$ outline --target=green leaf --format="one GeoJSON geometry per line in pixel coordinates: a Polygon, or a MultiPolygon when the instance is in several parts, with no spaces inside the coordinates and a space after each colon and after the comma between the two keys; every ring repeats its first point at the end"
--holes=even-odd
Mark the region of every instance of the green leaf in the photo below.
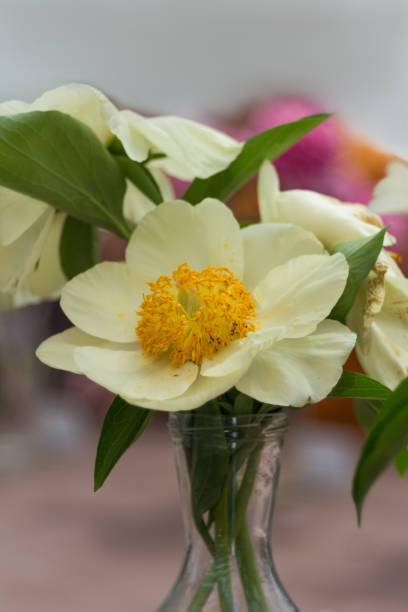
{"type": "Polygon", "coordinates": [[[274,160],[309,132],[331,116],[328,114],[316,114],[272,128],[258,134],[246,141],[240,153],[226,169],[205,179],[195,179],[182,198],[193,204],[198,204],[204,197],[213,197],[225,201],[248,180],[257,173],[260,166],[265,159],[274,160]]]}
{"type": "Polygon", "coordinates": [[[361,520],[361,514],[363,503],[367,493],[372,485],[392,460],[396,458],[408,445],[408,377],[398,387],[388,398],[384,403],[380,412],[364,444],[355,473],[353,483],[353,498],[356,506],[359,523],[361,520]]]}
{"type": "Polygon", "coordinates": [[[0,116],[0,184],[15,191],[23,193],[49,204],[83,221],[103,227],[127,238],[131,235],[132,228],[123,216],[122,207],[126,184],[123,175],[115,161],[90,128],[66,114],[56,111],[37,111],[9,116],[0,116]]]}
{"type": "Polygon", "coordinates": [[[103,484],[105,480],[117,462],[124,453],[139,437],[143,432],[148,424],[153,414],[151,410],[146,409],[131,405],[117,395],[106,414],[103,425],[98,445],[95,463],[94,480],[94,490],[97,491],[103,484]]]}
{"type": "Polygon", "coordinates": [[[397,456],[395,460],[396,467],[399,474],[402,479],[405,475],[408,469],[408,449],[404,449],[404,450],[400,452],[397,456]]]}
{"type": "Polygon", "coordinates": [[[340,379],[328,396],[337,397],[358,398],[376,400],[380,400],[388,398],[392,393],[390,389],[381,383],[362,374],[355,372],[344,370],[340,379]]]}
{"type": "Polygon", "coordinates": [[[192,501],[197,515],[201,515],[215,507],[220,499],[227,476],[229,464],[229,455],[225,438],[221,412],[217,401],[215,400],[194,411],[194,420],[198,419],[199,428],[205,428],[208,420],[208,424],[211,428],[211,439],[206,438],[198,429],[198,434],[194,437],[191,461],[191,491],[192,501]],[[218,422],[218,429],[214,427],[218,422]]]}
{"type": "Polygon", "coordinates": [[[158,185],[150,171],[146,167],[145,165],[130,159],[124,155],[114,155],[114,158],[125,176],[152,201],[156,204],[160,204],[163,200],[161,192],[158,185]]]}
{"type": "Polygon", "coordinates": [[[354,403],[353,401],[355,415],[358,422],[363,428],[366,431],[370,431],[375,422],[380,409],[382,405],[382,402],[376,402],[371,400],[359,399],[354,399],[354,403]]]}
{"type": "Polygon", "coordinates": [[[99,254],[99,235],[98,228],[92,225],[69,216],[67,216],[62,232],[60,244],[60,256],[62,269],[69,280],[80,273],[85,271],[97,263],[99,254]]]}
{"type": "Polygon", "coordinates": [[[345,256],[349,267],[349,273],[346,286],[342,295],[330,314],[330,318],[345,322],[345,318],[352,306],[359,289],[362,283],[368,275],[377,260],[382,248],[385,234],[387,228],[383,228],[378,233],[371,237],[340,243],[330,250],[332,254],[340,252],[345,256]]]}
{"type": "Polygon", "coordinates": [[[240,392],[239,392],[234,401],[233,416],[248,415],[253,414],[254,410],[254,399],[240,392]]]}

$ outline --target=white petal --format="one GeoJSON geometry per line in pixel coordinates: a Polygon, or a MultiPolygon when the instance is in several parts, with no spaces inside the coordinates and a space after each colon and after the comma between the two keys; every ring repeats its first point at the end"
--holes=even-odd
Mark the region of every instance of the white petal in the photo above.
{"type": "Polygon", "coordinates": [[[48,205],[30,197],[4,187],[0,186],[0,245],[6,246],[13,242],[18,238],[45,212],[51,208],[48,205]]]}
{"type": "Polygon", "coordinates": [[[263,223],[249,226],[241,231],[244,249],[244,284],[250,290],[255,288],[271,269],[285,263],[291,259],[301,255],[322,254],[324,250],[323,246],[312,233],[305,230],[298,226],[284,223],[263,223]]]}
{"type": "MultiPolygon", "coordinates": [[[[36,355],[40,361],[51,367],[75,373],[82,373],[74,360],[74,350],[80,347],[86,346],[91,347],[119,348],[120,344],[115,344],[87,334],[74,326],[60,333],[56,334],[48,338],[40,344],[36,351],[36,355]]],[[[130,346],[134,349],[134,344],[130,346]]]]}
{"type": "MultiPolygon", "coordinates": [[[[377,233],[383,225],[380,217],[372,212],[364,205],[345,203],[325,195],[316,192],[305,190],[291,190],[278,192],[274,172],[273,176],[265,164],[260,174],[258,192],[261,220],[267,222],[283,222],[296,224],[311,232],[328,248],[345,241],[371,236],[377,233]]],[[[395,243],[395,239],[387,233],[384,243],[387,246],[395,243]]]]}
{"type": "Polygon", "coordinates": [[[367,295],[367,283],[364,283],[347,318],[347,323],[357,334],[358,339],[356,349],[358,358],[364,370],[367,374],[393,389],[408,375],[408,280],[403,277],[391,275],[387,272],[385,279],[385,298],[381,312],[372,319],[365,318],[367,295]]]}
{"type": "Polygon", "coordinates": [[[260,401],[274,405],[299,407],[312,402],[317,402],[325,398],[337,382],[342,374],[342,366],[351,352],[355,342],[355,335],[345,326],[336,321],[324,320],[317,328],[315,332],[303,338],[282,340],[265,351],[258,353],[248,371],[237,384],[237,389],[246,394],[260,401]]]}
{"type": "Polygon", "coordinates": [[[219,377],[215,378],[198,376],[196,380],[188,389],[185,393],[175,398],[163,401],[152,401],[145,398],[135,399],[129,398],[123,395],[124,399],[131,403],[142,407],[169,412],[189,410],[197,408],[201,406],[206,402],[217,397],[234,386],[243,374],[245,370],[239,370],[225,377],[219,377]]]}
{"type": "Polygon", "coordinates": [[[242,145],[222,132],[196,122],[179,117],[163,116],[148,119],[131,111],[123,111],[118,115],[111,113],[110,120],[110,128],[121,141],[129,157],[138,161],[143,161],[147,156],[150,150],[164,153],[167,157],[153,161],[152,165],[161,168],[171,175],[186,180],[191,180],[195,177],[205,178],[226,168],[240,152],[242,145]]]}
{"type": "Polygon", "coordinates": [[[257,315],[263,328],[283,326],[287,328],[286,337],[294,338],[305,335],[313,331],[318,323],[326,318],[340,297],[344,289],[348,275],[348,266],[344,256],[339,253],[333,256],[323,255],[306,255],[295,258],[284,264],[270,271],[254,291],[253,295],[257,303],[257,315]]]}
{"type": "Polygon", "coordinates": [[[408,164],[399,161],[395,161],[389,164],[386,177],[379,181],[374,190],[374,197],[369,206],[372,211],[383,214],[392,213],[399,213],[408,214],[408,164]]]}
{"type": "Polygon", "coordinates": [[[84,123],[93,130],[102,143],[106,144],[111,137],[111,133],[106,122],[103,110],[105,105],[111,104],[103,94],[95,88],[82,84],[68,84],[46,92],[36,99],[29,109],[33,111],[36,110],[48,111],[46,110],[56,110],[67,114],[84,123]]]}
{"type": "Polygon", "coordinates": [[[109,262],[103,262],[75,277],[66,284],[62,292],[61,307],[70,320],[78,327],[89,334],[112,341],[123,342],[134,342],[136,338],[135,330],[138,320],[137,311],[142,300],[142,295],[146,288],[146,284],[140,277],[137,271],[131,269],[125,263],[109,262]]]}
{"type": "Polygon", "coordinates": [[[143,217],[130,239],[126,254],[127,262],[149,280],[155,280],[162,274],[170,275],[180,264],[187,262],[191,269],[201,270],[210,265],[229,268],[238,278],[242,278],[243,266],[243,252],[239,226],[232,213],[224,204],[216,200],[208,198],[195,207],[183,201],[165,202],[143,217]]]}
{"type": "Polygon", "coordinates": [[[184,393],[194,382],[197,376],[198,368],[194,363],[188,362],[177,368],[172,365],[167,358],[157,359],[153,357],[147,357],[138,345],[135,350],[113,350],[109,348],[87,347],[79,348],[74,351],[74,359],[81,372],[92,380],[113,392],[133,399],[141,397],[151,400],[159,401],[171,399],[184,393]]]}
{"type": "Polygon", "coordinates": [[[273,164],[266,160],[261,165],[258,176],[257,191],[259,209],[260,217],[262,222],[272,222],[277,220],[275,217],[275,204],[280,195],[280,183],[278,174],[273,164]]]}
{"type": "Polygon", "coordinates": [[[21,235],[13,242],[7,246],[0,246],[0,291],[13,292],[17,290],[34,268],[38,260],[45,241],[47,237],[54,215],[54,209],[50,207],[46,207],[46,211],[21,235]]]}
{"type": "Polygon", "coordinates": [[[403,322],[395,316],[379,314],[375,319],[365,334],[359,336],[356,348],[357,356],[362,367],[369,376],[378,380],[390,388],[395,389],[408,375],[408,324],[403,322]]]}
{"type": "Polygon", "coordinates": [[[126,219],[130,221],[135,226],[145,215],[157,206],[127,178],[126,180],[126,190],[123,205],[123,213],[126,219]]]}
{"type": "Polygon", "coordinates": [[[15,114],[19,114],[30,110],[30,105],[25,102],[17,100],[5,101],[7,102],[0,103],[0,116],[6,116],[15,114]]]}
{"type": "Polygon", "coordinates": [[[38,263],[33,271],[25,280],[24,285],[26,290],[42,299],[57,297],[67,281],[67,279],[61,267],[59,250],[62,230],[66,218],[66,214],[61,212],[57,212],[54,217],[46,239],[43,246],[38,263]]]}
{"type": "MultiPolygon", "coordinates": [[[[138,188],[128,179],[126,181],[127,187],[124,200],[123,209],[125,218],[135,225],[140,221],[142,217],[156,207],[155,203],[151,200],[138,188]]],[[[149,170],[153,176],[160,190],[164,202],[165,201],[174,200],[174,191],[171,183],[164,173],[157,169],[149,168],[149,170]]]]}
{"type": "Polygon", "coordinates": [[[288,334],[288,330],[286,326],[277,327],[265,326],[260,325],[260,329],[254,332],[249,333],[247,337],[234,341],[217,352],[212,359],[204,359],[201,368],[201,374],[204,376],[216,377],[229,375],[238,370],[249,366],[256,354],[260,351],[264,350],[288,334]]]}
{"type": "Polygon", "coordinates": [[[163,201],[171,201],[175,199],[175,194],[173,186],[171,182],[167,177],[165,173],[158,168],[148,166],[148,169],[152,174],[158,185],[163,199],[163,201]]]}

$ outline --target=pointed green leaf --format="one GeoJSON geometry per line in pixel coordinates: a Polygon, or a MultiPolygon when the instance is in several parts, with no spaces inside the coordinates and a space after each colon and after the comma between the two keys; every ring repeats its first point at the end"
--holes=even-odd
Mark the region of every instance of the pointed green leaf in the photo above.
{"type": "Polygon", "coordinates": [[[309,132],[331,116],[328,114],[316,114],[285,124],[270,129],[260,133],[246,141],[240,153],[226,169],[206,179],[195,179],[182,198],[195,205],[206,197],[213,197],[225,201],[248,180],[256,174],[260,166],[265,159],[273,160],[282,154],[309,132]]]}
{"type": "Polygon", "coordinates": [[[223,428],[222,417],[218,402],[215,400],[194,411],[193,415],[194,419],[198,419],[198,428],[211,427],[211,439],[207,438],[197,428],[198,434],[194,436],[191,460],[191,494],[196,513],[199,517],[215,506],[219,500],[226,480],[229,464],[229,456],[223,428]]]}
{"type": "Polygon", "coordinates": [[[132,228],[124,218],[122,211],[123,199],[126,185],[123,175],[115,161],[90,128],[66,114],[56,111],[36,111],[9,116],[0,116],[0,185],[25,194],[49,204],[83,221],[101,226],[127,238],[130,236],[132,228]]]}
{"type": "Polygon", "coordinates": [[[363,447],[354,476],[353,485],[353,498],[356,506],[359,523],[361,519],[361,513],[364,500],[371,486],[385,469],[408,445],[408,377],[398,387],[388,398],[384,403],[370,432],[363,447]]]}
{"type": "Polygon", "coordinates": [[[380,400],[388,398],[392,393],[390,389],[389,389],[381,383],[362,374],[355,372],[344,370],[340,379],[329,395],[332,397],[337,397],[358,398],[376,400],[380,400]]]}
{"type": "Polygon", "coordinates": [[[399,474],[401,478],[403,478],[408,470],[408,449],[405,449],[398,454],[395,460],[396,467],[399,474]]]}
{"type": "Polygon", "coordinates": [[[96,455],[94,477],[94,490],[97,491],[103,484],[105,480],[117,462],[127,449],[138,439],[145,429],[154,413],[150,410],[131,405],[117,395],[111,405],[105,417],[99,441],[96,455]]]}
{"type": "Polygon", "coordinates": [[[358,422],[363,428],[367,433],[371,429],[375,422],[380,409],[382,405],[382,402],[373,400],[359,399],[354,399],[353,403],[355,415],[358,422]]]}
{"type": "Polygon", "coordinates": [[[385,234],[387,228],[383,228],[378,233],[371,237],[340,243],[330,250],[332,254],[340,252],[345,256],[349,267],[349,273],[346,286],[342,295],[330,314],[330,318],[345,322],[345,318],[353,304],[359,289],[362,283],[368,275],[377,260],[382,248],[385,234]]]}
{"type": "Polygon", "coordinates": [[[78,274],[87,270],[98,262],[99,248],[99,235],[98,228],[92,225],[69,216],[65,220],[60,243],[60,252],[61,266],[67,278],[70,279],[78,274]]]}
{"type": "Polygon", "coordinates": [[[160,204],[163,200],[159,186],[151,173],[145,165],[130,159],[124,155],[114,155],[114,158],[124,174],[140,191],[156,204],[160,204]]]}

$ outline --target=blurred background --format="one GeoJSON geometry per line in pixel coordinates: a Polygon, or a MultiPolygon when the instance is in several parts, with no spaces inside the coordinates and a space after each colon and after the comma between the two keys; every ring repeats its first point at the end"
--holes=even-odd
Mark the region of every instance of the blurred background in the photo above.
{"type": "MultiPolygon", "coordinates": [[[[350,201],[369,203],[373,187],[394,155],[407,156],[408,130],[406,104],[408,96],[408,5],[405,0],[308,0],[245,0],[149,0],[80,0],[0,0],[0,88],[1,100],[20,99],[30,101],[44,91],[72,81],[95,85],[120,105],[149,114],[181,114],[218,126],[241,140],[277,124],[322,110],[334,111],[336,116],[313,132],[277,162],[283,188],[310,188],[350,201]]],[[[35,361],[34,349],[43,338],[68,326],[55,303],[0,314],[0,488],[1,492],[0,611],[9,612],[109,612],[119,604],[120,612],[153,612],[170,588],[182,559],[183,543],[175,470],[172,465],[165,415],[157,414],[142,438],[121,461],[100,493],[92,494],[92,472],[98,432],[112,396],[82,378],[51,371],[35,361]]],[[[290,594],[304,612],[405,612],[408,608],[406,573],[408,562],[408,488],[391,469],[382,477],[368,497],[362,529],[358,529],[350,494],[352,473],[363,439],[349,403],[330,401],[293,415],[284,457],[274,528],[275,563],[290,594]]],[[[248,184],[230,203],[242,221],[256,218],[255,184],[248,184]]],[[[392,232],[398,236],[403,268],[408,273],[408,218],[392,217],[392,232]]],[[[104,247],[108,258],[119,258],[124,245],[111,238],[104,247]]]]}

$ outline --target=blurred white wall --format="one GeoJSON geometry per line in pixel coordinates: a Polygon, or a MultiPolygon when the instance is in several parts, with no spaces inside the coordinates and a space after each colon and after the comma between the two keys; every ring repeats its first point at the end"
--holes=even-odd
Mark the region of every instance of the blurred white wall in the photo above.
{"type": "Polygon", "coordinates": [[[314,96],[349,119],[355,127],[380,143],[401,153],[407,152],[408,131],[406,118],[408,91],[408,0],[68,0],[0,0],[1,15],[0,30],[0,97],[29,99],[59,84],[74,81],[86,82],[96,85],[123,105],[136,107],[145,111],[183,113],[192,116],[202,116],[208,113],[227,113],[255,98],[277,93],[298,93],[314,96]]]}

